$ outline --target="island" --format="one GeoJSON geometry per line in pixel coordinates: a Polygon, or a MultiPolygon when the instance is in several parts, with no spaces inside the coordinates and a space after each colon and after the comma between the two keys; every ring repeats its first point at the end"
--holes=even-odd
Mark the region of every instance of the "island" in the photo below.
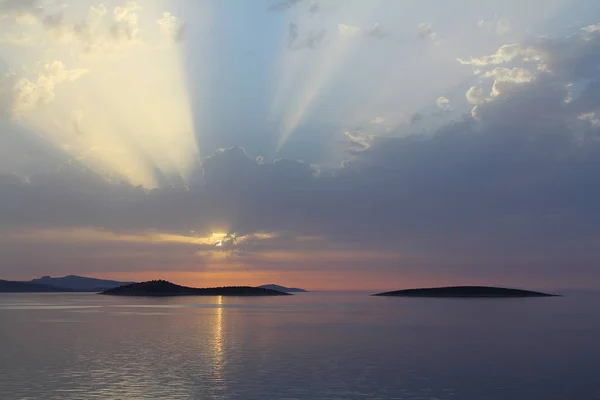
{"type": "Polygon", "coordinates": [[[542,297],[557,297],[557,295],[543,293],[525,290],[497,287],[475,286],[454,286],[452,287],[424,288],[401,290],[376,294],[373,296],[406,297],[449,298],[519,298],[542,297]]]}
{"type": "Polygon", "coordinates": [[[100,292],[122,286],[135,283],[136,282],[123,282],[103,279],[91,278],[73,275],[70,275],[62,277],[55,278],[48,276],[44,276],[38,279],[33,279],[27,283],[48,285],[56,288],[65,289],[68,291],[83,292],[100,292]]]}
{"type": "Polygon", "coordinates": [[[62,288],[58,288],[53,286],[41,284],[32,283],[28,282],[12,281],[0,280],[0,293],[50,293],[69,292],[73,291],[68,289],[62,288]]]}
{"type": "Polygon", "coordinates": [[[164,280],[155,280],[146,282],[130,284],[104,291],[99,294],[103,295],[126,296],[153,297],[190,296],[243,296],[247,297],[256,296],[286,296],[291,294],[283,292],[261,288],[245,286],[222,287],[210,288],[194,288],[177,285],[164,280]]]}
{"type": "Polygon", "coordinates": [[[258,287],[261,288],[273,290],[274,290],[282,292],[291,293],[305,293],[309,291],[299,288],[291,288],[279,285],[273,284],[268,284],[266,285],[262,285],[258,287]]]}

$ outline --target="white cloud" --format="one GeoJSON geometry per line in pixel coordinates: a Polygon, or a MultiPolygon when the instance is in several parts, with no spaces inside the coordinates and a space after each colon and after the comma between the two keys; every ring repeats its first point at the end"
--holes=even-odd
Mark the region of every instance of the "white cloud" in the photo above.
{"type": "Polygon", "coordinates": [[[452,110],[452,106],[450,105],[450,101],[448,98],[441,96],[436,100],[436,103],[437,107],[441,109],[446,111],[450,111],[452,110]]]}
{"type": "Polygon", "coordinates": [[[164,12],[162,18],[158,19],[157,22],[162,33],[164,35],[174,42],[180,42],[184,39],[186,23],[181,20],[175,16],[168,12],[164,12]]]}
{"type": "Polygon", "coordinates": [[[460,58],[456,59],[462,64],[467,65],[479,66],[498,65],[506,63],[518,58],[525,62],[538,61],[540,60],[542,55],[540,51],[532,47],[526,47],[519,44],[509,44],[501,46],[495,54],[478,58],[474,57],[469,60],[465,60],[460,58]]]}
{"type": "Polygon", "coordinates": [[[600,126],[600,119],[597,117],[595,112],[587,112],[589,113],[584,113],[578,116],[579,121],[580,120],[587,121],[591,124],[595,126],[600,126]]]}
{"type": "Polygon", "coordinates": [[[381,123],[385,122],[385,118],[381,117],[376,117],[375,119],[371,121],[371,124],[383,124],[381,123]]]}
{"type": "Polygon", "coordinates": [[[353,37],[359,32],[360,28],[356,26],[347,25],[343,24],[338,24],[338,29],[339,33],[341,36],[350,38],[353,37]]]}
{"type": "Polygon", "coordinates": [[[591,33],[596,32],[600,32],[600,24],[596,24],[598,25],[590,25],[583,28],[582,29],[586,32],[591,33]]]}
{"type": "Polygon", "coordinates": [[[55,97],[55,89],[57,85],[66,82],[74,82],[89,71],[82,69],[66,69],[65,65],[60,61],[56,61],[42,66],[35,80],[30,80],[26,78],[19,78],[13,74],[7,75],[6,73],[0,80],[0,109],[14,118],[19,118],[24,114],[42,105],[50,103],[55,97]]]}
{"type": "Polygon", "coordinates": [[[497,67],[483,74],[482,77],[487,78],[493,77],[496,82],[511,83],[524,83],[531,82],[534,78],[533,73],[525,69],[521,68],[516,68],[497,67]]]}
{"type": "Polygon", "coordinates": [[[379,23],[375,23],[372,27],[367,29],[365,32],[368,36],[376,38],[384,38],[390,35],[389,34],[388,32],[382,29],[379,23]]]}
{"type": "Polygon", "coordinates": [[[142,8],[134,1],[128,1],[122,6],[117,6],[114,11],[113,23],[111,27],[111,33],[116,40],[122,43],[135,42],[138,38],[140,30],[137,11],[142,8]]]}
{"type": "Polygon", "coordinates": [[[348,131],[344,133],[344,134],[353,145],[358,147],[362,150],[368,150],[371,146],[372,140],[372,136],[366,135],[360,131],[348,131]]]}
{"type": "Polygon", "coordinates": [[[477,105],[481,104],[485,102],[485,96],[484,92],[482,88],[477,86],[471,86],[466,93],[466,96],[467,100],[470,104],[477,105]]]}
{"type": "Polygon", "coordinates": [[[434,40],[437,38],[437,34],[434,29],[432,23],[428,22],[424,22],[419,25],[417,32],[419,38],[429,40],[434,40]]]}

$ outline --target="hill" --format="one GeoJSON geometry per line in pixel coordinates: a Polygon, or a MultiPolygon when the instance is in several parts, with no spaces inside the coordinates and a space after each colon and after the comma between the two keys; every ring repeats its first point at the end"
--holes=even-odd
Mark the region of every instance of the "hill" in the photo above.
{"type": "Polygon", "coordinates": [[[373,296],[409,297],[425,297],[448,298],[513,298],[536,297],[555,297],[556,295],[517,289],[479,286],[457,286],[453,287],[427,288],[401,290],[376,294],[373,296]]]}
{"type": "Polygon", "coordinates": [[[262,288],[250,287],[230,287],[208,288],[194,288],[177,285],[167,281],[160,280],[131,284],[108,290],[99,294],[106,295],[129,296],[151,296],[155,297],[172,296],[274,296],[291,295],[287,293],[262,288]]]}
{"type": "Polygon", "coordinates": [[[68,289],[59,288],[47,285],[31,283],[29,282],[23,282],[0,280],[0,293],[40,293],[73,292],[68,289]]]}
{"type": "Polygon", "coordinates": [[[63,277],[55,278],[47,276],[29,281],[29,283],[40,284],[52,286],[78,292],[100,292],[122,286],[134,283],[135,282],[122,282],[110,280],[91,278],[72,275],[63,277]]]}
{"type": "Polygon", "coordinates": [[[289,288],[287,287],[274,284],[266,284],[268,285],[257,286],[260,288],[274,290],[287,293],[298,293],[307,292],[309,291],[303,289],[297,288],[289,288]]]}

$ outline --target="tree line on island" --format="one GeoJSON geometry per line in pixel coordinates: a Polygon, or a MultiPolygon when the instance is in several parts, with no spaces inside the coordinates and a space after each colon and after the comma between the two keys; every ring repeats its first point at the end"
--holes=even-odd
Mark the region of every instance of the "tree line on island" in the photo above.
{"type": "MultiPolygon", "coordinates": [[[[236,286],[205,288],[195,288],[178,285],[164,280],[156,280],[138,283],[134,282],[123,282],[83,277],[72,275],[60,278],[52,278],[48,276],[28,281],[10,281],[0,280],[0,293],[28,293],[87,292],[118,296],[145,296],[156,297],[179,296],[284,296],[308,291],[303,289],[293,288],[272,284],[255,287],[249,286],[236,286]]],[[[448,287],[409,289],[375,294],[372,296],[391,297],[463,298],[517,298],[540,297],[556,297],[557,295],[526,290],[496,287],[480,286],[453,286],[448,287]]]]}

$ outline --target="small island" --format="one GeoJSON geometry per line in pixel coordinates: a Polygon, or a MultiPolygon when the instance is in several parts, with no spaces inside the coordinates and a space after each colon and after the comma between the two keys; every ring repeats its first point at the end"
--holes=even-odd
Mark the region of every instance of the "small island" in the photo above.
{"type": "Polygon", "coordinates": [[[243,286],[208,288],[194,288],[177,285],[167,281],[161,280],[155,280],[146,282],[130,284],[111,289],[100,293],[103,295],[126,296],[153,297],[188,296],[243,296],[247,297],[252,296],[285,296],[291,294],[283,292],[261,288],[243,286]]]}
{"type": "Polygon", "coordinates": [[[32,283],[28,282],[12,281],[0,280],[0,293],[53,293],[68,292],[72,292],[72,290],[64,288],[59,288],[49,285],[32,283]]]}
{"type": "Polygon", "coordinates": [[[275,284],[265,284],[267,285],[262,285],[258,287],[261,288],[273,290],[274,290],[282,292],[291,293],[305,293],[309,291],[299,288],[292,288],[279,285],[275,284]]]}
{"type": "Polygon", "coordinates": [[[456,286],[452,287],[425,288],[401,290],[376,294],[373,296],[406,297],[449,298],[519,298],[542,297],[558,297],[556,295],[517,289],[495,287],[477,286],[456,286]]]}

